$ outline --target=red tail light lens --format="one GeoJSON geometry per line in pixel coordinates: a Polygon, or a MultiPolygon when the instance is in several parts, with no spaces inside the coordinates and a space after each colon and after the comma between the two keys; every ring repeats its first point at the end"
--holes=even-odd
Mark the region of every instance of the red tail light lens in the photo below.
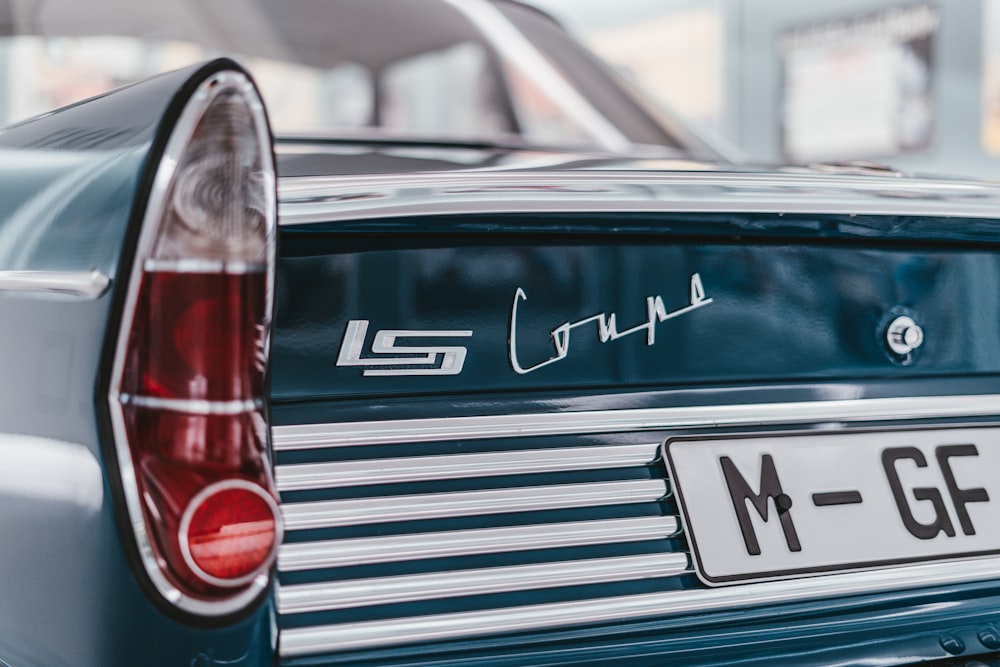
{"type": "Polygon", "coordinates": [[[259,486],[233,480],[209,486],[192,499],[182,518],[180,529],[180,546],[190,568],[204,579],[220,586],[236,586],[244,584],[269,560],[276,546],[276,511],[274,499],[262,491],[259,486]]]}
{"type": "Polygon", "coordinates": [[[261,103],[250,81],[239,72],[217,72],[202,83],[180,116],[156,173],[133,268],[115,363],[111,408],[127,506],[146,573],[167,600],[187,611],[205,615],[228,614],[251,602],[266,587],[282,532],[269,459],[265,383],[274,271],[275,184],[269,134],[261,103]]]}
{"type": "Polygon", "coordinates": [[[259,397],[263,394],[263,324],[265,317],[266,274],[262,271],[235,274],[157,270],[143,272],[132,335],[137,345],[131,346],[124,385],[137,395],[173,399],[190,399],[222,401],[259,397]]]}

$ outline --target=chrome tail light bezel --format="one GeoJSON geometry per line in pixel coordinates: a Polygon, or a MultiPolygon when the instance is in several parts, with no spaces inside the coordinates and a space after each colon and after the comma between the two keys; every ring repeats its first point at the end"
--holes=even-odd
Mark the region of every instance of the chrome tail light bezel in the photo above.
{"type": "MultiPolygon", "coordinates": [[[[200,122],[220,90],[237,89],[253,118],[253,127],[263,167],[270,175],[264,212],[266,242],[265,275],[264,389],[258,407],[265,418],[265,467],[272,491],[274,487],[269,435],[268,382],[267,362],[269,355],[275,278],[277,209],[273,141],[264,105],[251,77],[234,62],[223,58],[201,67],[185,81],[170,104],[151,147],[133,206],[130,234],[118,272],[113,309],[118,311],[117,327],[109,329],[103,367],[111,371],[98,381],[98,402],[106,406],[110,436],[105,450],[120,527],[136,576],[160,607],[189,619],[221,619],[246,611],[269,590],[273,568],[273,554],[268,564],[231,587],[231,594],[209,599],[181,589],[164,571],[165,565],[154,544],[144,514],[140,483],[128,436],[125,409],[131,398],[123,388],[127,357],[146,260],[150,258],[176,175],[200,122]]],[[[245,264],[194,260],[179,263],[182,270],[239,273],[247,270],[245,264]]],[[[280,514],[274,504],[277,521],[274,552],[281,540],[280,514]]],[[[194,406],[212,415],[215,405],[194,406]]],[[[162,402],[170,408],[170,398],[162,402]]]]}

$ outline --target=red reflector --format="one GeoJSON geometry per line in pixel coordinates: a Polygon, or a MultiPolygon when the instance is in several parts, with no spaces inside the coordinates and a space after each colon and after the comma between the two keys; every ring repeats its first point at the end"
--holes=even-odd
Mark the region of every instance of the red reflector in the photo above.
{"type": "Polygon", "coordinates": [[[180,526],[181,547],[189,566],[200,577],[208,583],[220,586],[235,586],[244,584],[269,563],[278,542],[277,510],[274,500],[256,485],[236,480],[231,480],[210,486],[196,496],[186,510],[180,526]]]}

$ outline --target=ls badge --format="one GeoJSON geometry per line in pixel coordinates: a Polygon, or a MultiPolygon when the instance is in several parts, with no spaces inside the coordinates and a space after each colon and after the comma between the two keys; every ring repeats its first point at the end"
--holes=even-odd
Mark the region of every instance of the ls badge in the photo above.
{"type": "Polygon", "coordinates": [[[371,346],[371,357],[361,357],[369,324],[369,320],[349,320],[336,364],[340,367],[364,367],[363,376],[412,376],[457,375],[462,371],[468,348],[461,346],[410,346],[397,344],[397,339],[418,338],[446,338],[471,337],[474,333],[470,330],[421,331],[417,330],[379,330],[374,336],[371,346]]]}

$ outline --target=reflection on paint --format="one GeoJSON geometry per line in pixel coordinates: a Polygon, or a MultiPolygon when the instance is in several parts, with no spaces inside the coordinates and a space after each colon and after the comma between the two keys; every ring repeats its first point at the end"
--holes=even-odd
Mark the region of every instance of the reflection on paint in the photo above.
{"type": "Polygon", "coordinates": [[[103,504],[103,484],[101,466],[95,455],[84,445],[39,437],[15,434],[0,434],[0,496],[10,496],[75,505],[89,513],[97,512],[103,504]]]}

